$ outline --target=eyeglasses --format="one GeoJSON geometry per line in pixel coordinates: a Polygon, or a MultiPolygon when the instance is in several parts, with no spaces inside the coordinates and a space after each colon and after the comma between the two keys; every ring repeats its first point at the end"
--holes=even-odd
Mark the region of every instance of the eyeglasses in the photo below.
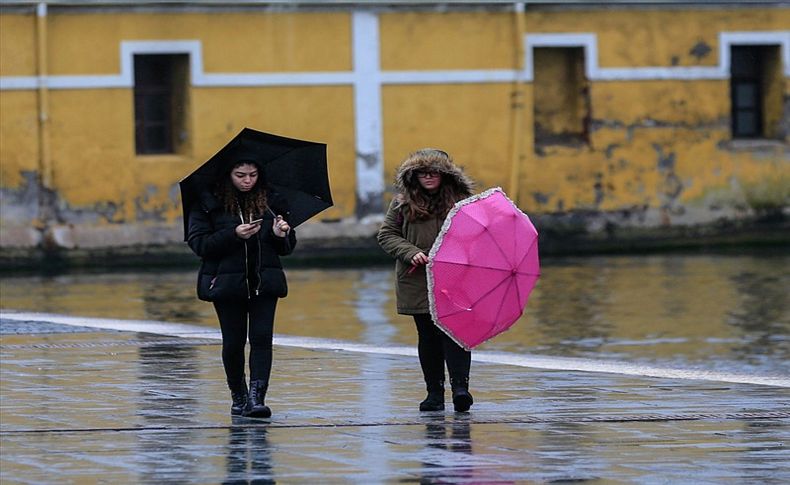
{"type": "Polygon", "coordinates": [[[416,176],[420,178],[440,177],[440,172],[427,170],[426,171],[420,170],[421,171],[416,171],[416,176]]]}

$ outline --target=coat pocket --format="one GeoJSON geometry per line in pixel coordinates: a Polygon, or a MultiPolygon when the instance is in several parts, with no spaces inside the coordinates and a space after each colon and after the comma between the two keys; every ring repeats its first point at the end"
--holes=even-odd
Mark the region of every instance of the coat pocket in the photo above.
{"type": "Polygon", "coordinates": [[[200,300],[205,301],[213,301],[211,298],[210,293],[216,279],[216,276],[209,274],[199,273],[197,283],[197,295],[200,300]]]}
{"type": "Polygon", "coordinates": [[[245,299],[250,296],[247,285],[246,279],[244,273],[222,273],[208,280],[208,293],[209,301],[232,300],[245,299]]]}
{"type": "Polygon", "coordinates": [[[287,283],[284,271],[278,268],[264,268],[259,272],[260,279],[259,294],[271,295],[281,298],[287,296],[288,290],[287,283]]]}

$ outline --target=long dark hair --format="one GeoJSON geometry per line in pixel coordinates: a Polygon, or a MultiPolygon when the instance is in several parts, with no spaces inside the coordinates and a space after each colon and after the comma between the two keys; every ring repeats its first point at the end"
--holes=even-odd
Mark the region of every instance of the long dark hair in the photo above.
{"type": "Polygon", "coordinates": [[[416,186],[412,185],[407,186],[408,195],[405,199],[408,210],[408,219],[412,222],[419,220],[425,220],[437,216],[445,217],[455,203],[455,202],[464,198],[455,194],[450,184],[445,184],[443,179],[437,193],[430,194],[417,184],[416,186]]]}
{"type": "Polygon", "coordinates": [[[241,214],[244,222],[249,222],[264,215],[268,208],[266,184],[262,167],[253,161],[247,160],[240,160],[218,180],[215,193],[226,212],[230,214],[241,214]],[[258,170],[258,178],[256,183],[250,191],[244,192],[239,191],[233,184],[231,177],[231,171],[243,165],[254,165],[258,170]]]}

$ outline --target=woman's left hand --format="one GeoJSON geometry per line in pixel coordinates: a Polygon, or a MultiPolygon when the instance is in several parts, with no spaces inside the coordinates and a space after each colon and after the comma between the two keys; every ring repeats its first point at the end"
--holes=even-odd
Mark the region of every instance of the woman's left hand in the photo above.
{"type": "Polygon", "coordinates": [[[290,230],[289,224],[285,221],[281,215],[276,215],[273,225],[273,232],[275,236],[280,237],[285,237],[290,230]]]}
{"type": "Polygon", "coordinates": [[[428,264],[429,260],[428,256],[423,253],[424,252],[420,252],[416,254],[411,258],[411,262],[413,266],[426,265],[428,264]]]}

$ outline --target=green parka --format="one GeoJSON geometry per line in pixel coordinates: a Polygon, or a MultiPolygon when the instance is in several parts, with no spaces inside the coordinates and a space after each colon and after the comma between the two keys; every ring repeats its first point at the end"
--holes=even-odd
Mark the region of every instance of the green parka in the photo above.
{"type": "Polygon", "coordinates": [[[442,184],[455,184],[457,192],[466,197],[472,194],[473,181],[446,157],[416,157],[412,156],[401,165],[395,177],[395,188],[398,193],[390,204],[384,221],[378,233],[377,240],[383,250],[396,259],[396,305],[398,313],[408,315],[429,313],[429,309],[426,274],[426,266],[422,264],[412,269],[411,258],[420,252],[428,254],[444,222],[445,214],[439,214],[425,220],[409,221],[406,213],[407,207],[405,201],[406,187],[418,183],[415,171],[420,170],[439,171],[442,175],[442,184]]]}

